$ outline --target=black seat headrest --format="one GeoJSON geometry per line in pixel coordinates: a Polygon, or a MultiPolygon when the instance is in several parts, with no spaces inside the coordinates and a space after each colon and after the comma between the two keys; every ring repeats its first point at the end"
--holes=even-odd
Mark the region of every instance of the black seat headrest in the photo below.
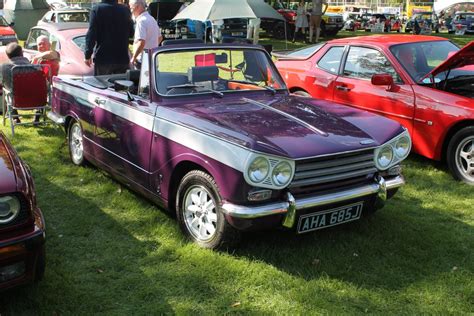
{"type": "Polygon", "coordinates": [[[214,81],[218,80],[219,72],[218,67],[216,66],[205,66],[203,67],[190,67],[188,70],[188,80],[193,83],[197,82],[214,81]]]}
{"type": "Polygon", "coordinates": [[[127,71],[126,69],[126,79],[130,81],[132,81],[136,83],[139,82],[140,76],[140,70],[132,70],[128,69],[127,71]]]}

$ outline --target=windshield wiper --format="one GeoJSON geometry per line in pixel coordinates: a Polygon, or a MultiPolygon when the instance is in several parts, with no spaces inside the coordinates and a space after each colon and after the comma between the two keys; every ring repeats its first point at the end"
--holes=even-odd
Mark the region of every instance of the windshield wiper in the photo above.
{"type": "MultiPolygon", "coordinates": [[[[185,88],[189,88],[193,89],[198,88],[205,88],[205,86],[204,85],[200,85],[192,84],[187,83],[187,84],[176,85],[168,86],[167,87],[168,90],[174,89],[185,88]]],[[[217,95],[218,96],[222,98],[225,95],[221,92],[213,89],[203,89],[205,90],[197,91],[198,92],[204,92],[208,91],[217,95]]]]}
{"type": "Polygon", "coordinates": [[[246,84],[248,84],[262,88],[263,88],[271,92],[274,96],[277,92],[275,88],[268,86],[261,86],[257,83],[251,81],[241,80],[237,80],[233,79],[228,81],[239,83],[246,84]]]}

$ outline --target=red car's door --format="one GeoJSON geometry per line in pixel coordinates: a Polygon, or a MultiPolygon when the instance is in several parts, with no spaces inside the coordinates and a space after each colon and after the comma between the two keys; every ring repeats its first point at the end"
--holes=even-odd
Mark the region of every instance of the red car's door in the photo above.
{"type": "Polygon", "coordinates": [[[392,65],[383,53],[374,48],[355,46],[351,46],[346,56],[342,74],[336,79],[334,94],[334,101],[377,113],[398,121],[412,132],[415,109],[414,102],[414,94],[411,85],[403,83],[402,80],[392,65]],[[387,86],[376,86],[371,83],[371,79],[374,74],[381,74],[386,73],[391,74],[396,85],[390,92],[387,86]]]}

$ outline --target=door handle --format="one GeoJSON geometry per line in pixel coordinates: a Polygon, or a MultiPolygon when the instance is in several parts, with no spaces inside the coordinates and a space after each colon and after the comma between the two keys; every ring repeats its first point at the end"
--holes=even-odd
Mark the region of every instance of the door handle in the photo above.
{"type": "Polygon", "coordinates": [[[352,90],[351,89],[345,86],[336,86],[336,89],[342,91],[348,92],[352,90]]]}
{"type": "Polygon", "coordinates": [[[98,98],[100,97],[96,97],[94,101],[97,105],[103,105],[107,102],[106,101],[105,99],[98,98]]]}

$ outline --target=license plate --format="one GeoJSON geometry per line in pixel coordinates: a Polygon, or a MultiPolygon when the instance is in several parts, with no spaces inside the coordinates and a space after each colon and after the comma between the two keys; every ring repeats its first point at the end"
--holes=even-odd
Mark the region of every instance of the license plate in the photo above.
{"type": "Polygon", "coordinates": [[[363,202],[359,202],[357,203],[341,207],[320,212],[313,213],[304,215],[299,218],[297,233],[304,233],[329,227],[345,223],[356,220],[360,219],[363,206],[363,202]]]}
{"type": "Polygon", "coordinates": [[[232,36],[242,36],[243,34],[243,32],[232,32],[232,34],[231,32],[232,36]]]}

